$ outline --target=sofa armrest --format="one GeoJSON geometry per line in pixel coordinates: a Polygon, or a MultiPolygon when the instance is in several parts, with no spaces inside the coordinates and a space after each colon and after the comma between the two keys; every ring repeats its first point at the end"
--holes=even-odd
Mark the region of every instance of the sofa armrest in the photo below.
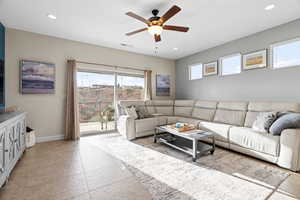
{"type": "Polygon", "coordinates": [[[121,135],[123,135],[126,139],[130,140],[135,139],[136,136],[135,131],[135,122],[134,118],[131,117],[127,115],[123,115],[119,117],[117,123],[117,129],[121,135]]]}
{"type": "Polygon", "coordinates": [[[299,171],[300,169],[300,129],[286,129],[282,131],[280,138],[280,152],[278,161],[278,165],[282,167],[287,168],[293,171],[299,171]]]}

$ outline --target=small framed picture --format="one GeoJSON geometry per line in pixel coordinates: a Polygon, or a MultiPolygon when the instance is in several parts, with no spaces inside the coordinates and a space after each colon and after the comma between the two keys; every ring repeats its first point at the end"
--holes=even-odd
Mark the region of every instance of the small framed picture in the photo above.
{"type": "Polygon", "coordinates": [[[264,50],[258,51],[251,53],[243,55],[243,70],[248,70],[260,68],[264,68],[267,67],[267,51],[265,48],[264,50]]]}
{"type": "Polygon", "coordinates": [[[203,65],[203,72],[204,76],[217,75],[218,73],[218,62],[216,61],[214,62],[208,63],[203,65]]]}

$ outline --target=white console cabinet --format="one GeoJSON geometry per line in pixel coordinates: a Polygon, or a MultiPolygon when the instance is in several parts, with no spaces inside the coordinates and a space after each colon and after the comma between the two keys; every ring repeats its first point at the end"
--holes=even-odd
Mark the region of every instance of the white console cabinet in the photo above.
{"type": "Polygon", "coordinates": [[[10,113],[0,114],[0,189],[8,178],[11,172],[15,166],[17,162],[21,157],[26,147],[25,141],[26,125],[26,113],[17,112],[15,113],[10,113]]]}

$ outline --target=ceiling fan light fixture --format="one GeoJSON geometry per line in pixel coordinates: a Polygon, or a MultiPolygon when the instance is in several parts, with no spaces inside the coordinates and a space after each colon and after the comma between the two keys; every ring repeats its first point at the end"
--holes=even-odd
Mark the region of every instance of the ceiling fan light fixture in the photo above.
{"type": "Polygon", "coordinates": [[[56,20],[58,18],[54,15],[49,13],[48,15],[47,13],[47,17],[53,20],[56,20]]]}
{"type": "Polygon", "coordinates": [[[271,4],[267,6],[266,5],[265,10],[269,11],[275,8],[275,5],[273,4],[271,4]]]}
{"type": "Polygon", "coordinates": [[[163,29],[162,26],[157,25],[153,25],[148,28],[148,32],[153,36],[156,35],[160,35],[161,34],[163,29]]]}

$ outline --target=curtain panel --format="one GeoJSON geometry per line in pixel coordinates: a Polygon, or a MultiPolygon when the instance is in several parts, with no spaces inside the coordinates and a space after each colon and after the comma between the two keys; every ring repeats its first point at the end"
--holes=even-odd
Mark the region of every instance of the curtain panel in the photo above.
{"type": "Polygon", "coordinates": [[[65,139],[68,140],[76,140],[80,139],[79,115],[78,105],[77,90],[77,82],[76,78],[77,74],[76,61],[74,60],[68,60],[67,63],[67,87],[66,108],[66,112],[65,133],[65,139]]]}
{"type": "Polygon", "coordinates": [[[145,89],[145,100],[151,100],[152,98],[152,71],[150,70],[146,70],[144,71],[145,89]]]}

